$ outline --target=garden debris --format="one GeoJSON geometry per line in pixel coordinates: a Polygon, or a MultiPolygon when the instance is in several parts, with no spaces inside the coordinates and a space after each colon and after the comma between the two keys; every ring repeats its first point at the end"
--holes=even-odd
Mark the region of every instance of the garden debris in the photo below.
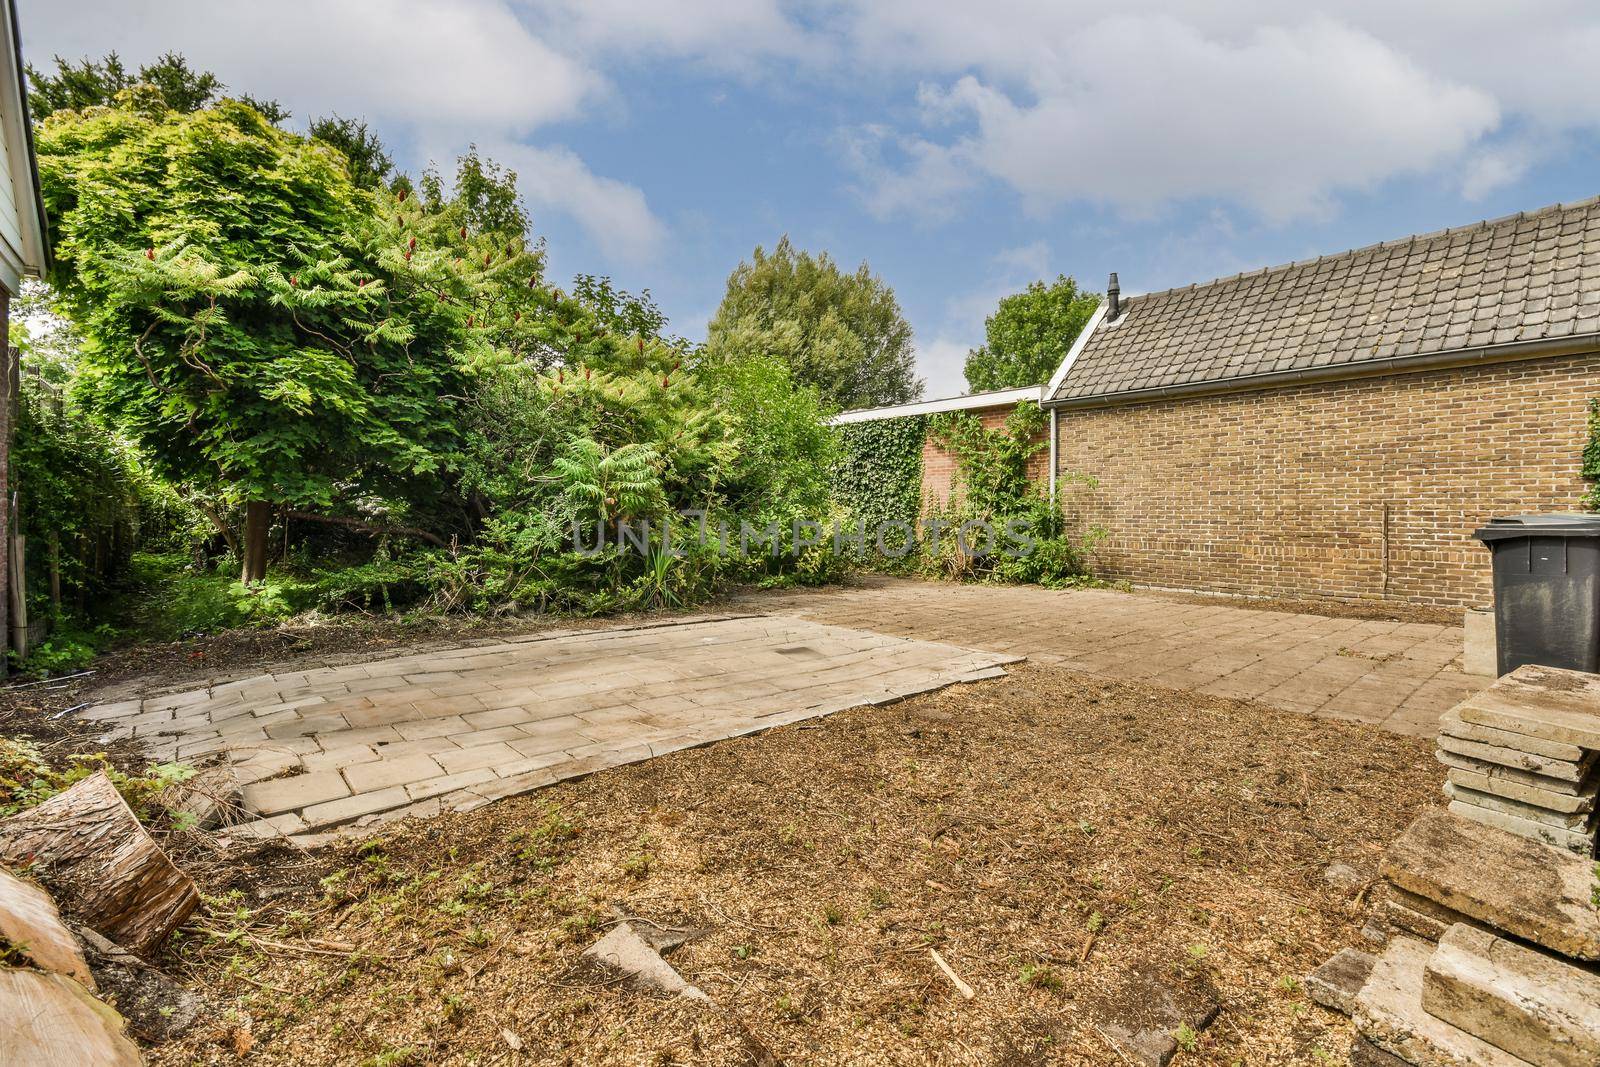
{"type": "Polygon", "coordinates": [[[1465,1063],[1479,1067],[1526,1067],[1525,1061],[1429,1013],[1422,1005],[1423,974],[1435,946],[1401,934],[1393,939],[1381,954],[1356,999],[1354,1017],[1359,1031],[1378,1047],[1417,1067],[1459,1067],[1465,1063]]]}
{"type": "Polygon", "coordinates": [[[199,894],[191,878],[176,867],[139,821],[104,771],[97,772],[36,806],[0,821],[0,861],[15,867],[29,866],[41,878],[68,915],[137,953],[145,953],[161,943],[199,905],[199,894]]]}
{"type": "Polygon", "coordinates": [[[1369,976],[1376,962],[1375,956],[1352,948],[1345,948],[1307,975],[1305,981],[1306,991],[1313,1001],[1329,1009],[1348,1015],[1352,1013],[1356,996],[1369,976]]]}
{"type": "Polygon", "coordinates": [[[80,926],[74,929],[82,943],[89,963],[98,979],[102,994],[115,1005],[126,1020],[129,1032],[146,1041],[159,1042],[182,1037],[210,1012],[210,1006],[203,996],[180,986],[160,971],[92,930],[80,926]]]}
{"type": "Polygon", "coordinates": [[[1214,1021],[1221,1007],[1205,981],[1179,984],[1160,975],[1149,964],[1135,967],[1108,997],[1098,998],[1087,1006],[1087,1013],[1096,1029],[1124,1060],[1149,1067],[1165,1067],[1183,1043],[1192,1046],[1201,1032],[1214,1021]]]}
{"type": "Polygon", "coordinates": [[[584,956],[627,977],[639,986],[671,995],[700,1000],[710,1000],[704,992],[685,981],[648,941],[639,934],[629,922],[622,922],[587,950],[584,956]]]}
{"type": "Polygon", "coordinates": [[[222,761],[212,766],[200,768],[192,777],[168,787],[161,800],[175,819],[194,829],[208,830],[240,821],[245,815],[241,797],[241,783],[230,759],[224,757],[222,761]]]}
{"type": "Polygon", "coordinates": [[[1450,768],[1445,788],[1452,813],[1586,856],[1595,855],[1600,785],[1600,687],[1579,672],[1529,665],[1504,676],[1486,690],[1466,700],[1441,719],[1438,758],[1450,768]]]}
{"type": "MultiPolygon", "coordinates": [[[[1600,739],[1600,680],[1576,672],[1524,667],[1459,705],[1442,719],[1438,758],[1449,767],[1449,810],[1425,812],[1389,847],[1381,871],[1391,885],[1386,914],[1399,933],[1386,947],[1348,1008],[1363,1039],[1404,1063],[1432,1067],[1517,1067],[1590,1067],[1600,1061],[1600,956],[1600,868],[1593,862],[1596,752],[1590,741],[1600,739]]],[[[1347,983],[1312,991],[1318,1001],[1344,1011],[1347,983]]],[[[1345,978],[1339,956],[1316,973],[1345,978]]]]}
{"type": "Polygon", "coordinates": [[[936,949],[930,948],[929,953],[934,962],[955,987],[962,997],[969,1000],[974,998],[976,994],[972,987],[960,978],[936,949]]]}
{"type": "Polygon", "coordinates": [[[0,968],[0,1063],[41,1067],[138,1067],[145,1062],[137,1047],[124,1031],[124,1022],[117,1012],[92,996],[82,985],[65,975],[18,968],[0,968]]]}
{"type": "Polygon", "coordinates": [[[39,969],[62,974],[74,979],[92,992],[96,988],[94,978],[77,942],[62,919],[54,902],[46,891],[9,873],[5,868],[0,867],[0,958],[4,958],[8,949],[39,969]]]}
{"type": "Polygon", "coordinates": [[[1600,975],[1473,927],[1458,924],[1447,931],[1425,967],[1421,1004],[1428,1013],[1543,1067],[1591,1067],[1600,1062],[1600,975]]]}

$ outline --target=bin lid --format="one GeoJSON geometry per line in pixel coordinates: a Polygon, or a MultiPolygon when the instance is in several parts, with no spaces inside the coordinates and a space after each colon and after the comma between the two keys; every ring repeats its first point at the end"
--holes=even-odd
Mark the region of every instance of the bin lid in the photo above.
{"type": "Polygon", "coordinates": [[[1600,514],[1582,513],[1543,513],[1494,518],[1473,533],[1475,538],[1486,543],[1501,540],[1534,536],[1600,537],[1600,514]]]}

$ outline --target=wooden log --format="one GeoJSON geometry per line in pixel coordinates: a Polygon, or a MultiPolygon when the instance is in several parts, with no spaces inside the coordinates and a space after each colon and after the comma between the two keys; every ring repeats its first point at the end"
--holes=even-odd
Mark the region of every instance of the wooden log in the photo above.
{"type": "Polygon", "coordinates": [[[95,980],[79,944],[60,916],[54,902],[44,890],[13,875],[0,866],[0,948],[8,946],[38,969],[66,975],[74,979],[91,992],[96,991],[95,980]]]}
{"type": "Polygon", "coordinates": [[[82,986],[65,976],[23,969],[0,968],[0,1063],[44,1067],[136,1067],[145,1063],[138,1049],[124,1032],[124,1023],[118,1013],[89,994],[82,986]]]}
{"type": "Polygon", "coordinates": [[[191,879],[175,866],[141,824],[105,774],[101,771],[37,806],[0,821],[0,861],[16,867],[29,866],[53,892],[60,907],[72,918],[136,953],[148,953],[193,912],[199,903],[199,892],[191,879]]]}

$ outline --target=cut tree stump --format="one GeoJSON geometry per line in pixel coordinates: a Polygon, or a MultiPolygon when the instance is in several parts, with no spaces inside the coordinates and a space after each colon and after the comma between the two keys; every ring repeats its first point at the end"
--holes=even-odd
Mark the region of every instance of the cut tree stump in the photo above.
{"type": "Polygon", "coordinates": [[[16,877],[0,866],[0,950],[8,946],[41,970],[64,974],[76,980],[91,992],[96,991],[95,980],[78,942],[61,918],[53,900],[43,889],[16,877]]]}
{"type": "Polygon", "coordinates": [[[102,771],[35,807],[0,821],[0,861],[16,867],[29,866],[52,890],[59,906],[74,919],[135,953],[147,953],[197,908],[200,898],[193,881],[175,866],[142,825],[102,771]]]}
{"type": "Polygon", "coordinates": [[[24,969],[0,968],[0,1063],[38,1067],[138,1067],[145,1062],[137,1047],[125,1034],[123,1021],[116,1011],[94,998],[79,984],[65,976],[24,969]]]}

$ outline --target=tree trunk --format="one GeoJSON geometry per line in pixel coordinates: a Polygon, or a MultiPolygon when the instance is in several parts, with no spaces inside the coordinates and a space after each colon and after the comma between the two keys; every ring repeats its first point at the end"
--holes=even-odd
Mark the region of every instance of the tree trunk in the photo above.
{"type": "Polygon", "coordinates": [[[214,506],[208,503],[201,503],[196,505],[212,524],[214,528],[222,537],[229,550],[233,552],[237,558],[242,558],[236,537],[231,527],[223,519],[214,506]]]}
{"type": "Polygon", "coordinates": [[[201,899],[193,881],[176,867],[140,823],[103,771],[34,807],[0,821],[0,861],[14,868],[31,865],[69,916],[137,954],[154,948],[196,909],[201,899]]]}
{"type": "Polygon", "coordinates": [[[268,541],[271,518],[271,509],[267,501],[252,501],[247,502],[244,532],[242,557],[243,563],[241,580],[248,583],[262,581],[266,576],[268,541]]]}

